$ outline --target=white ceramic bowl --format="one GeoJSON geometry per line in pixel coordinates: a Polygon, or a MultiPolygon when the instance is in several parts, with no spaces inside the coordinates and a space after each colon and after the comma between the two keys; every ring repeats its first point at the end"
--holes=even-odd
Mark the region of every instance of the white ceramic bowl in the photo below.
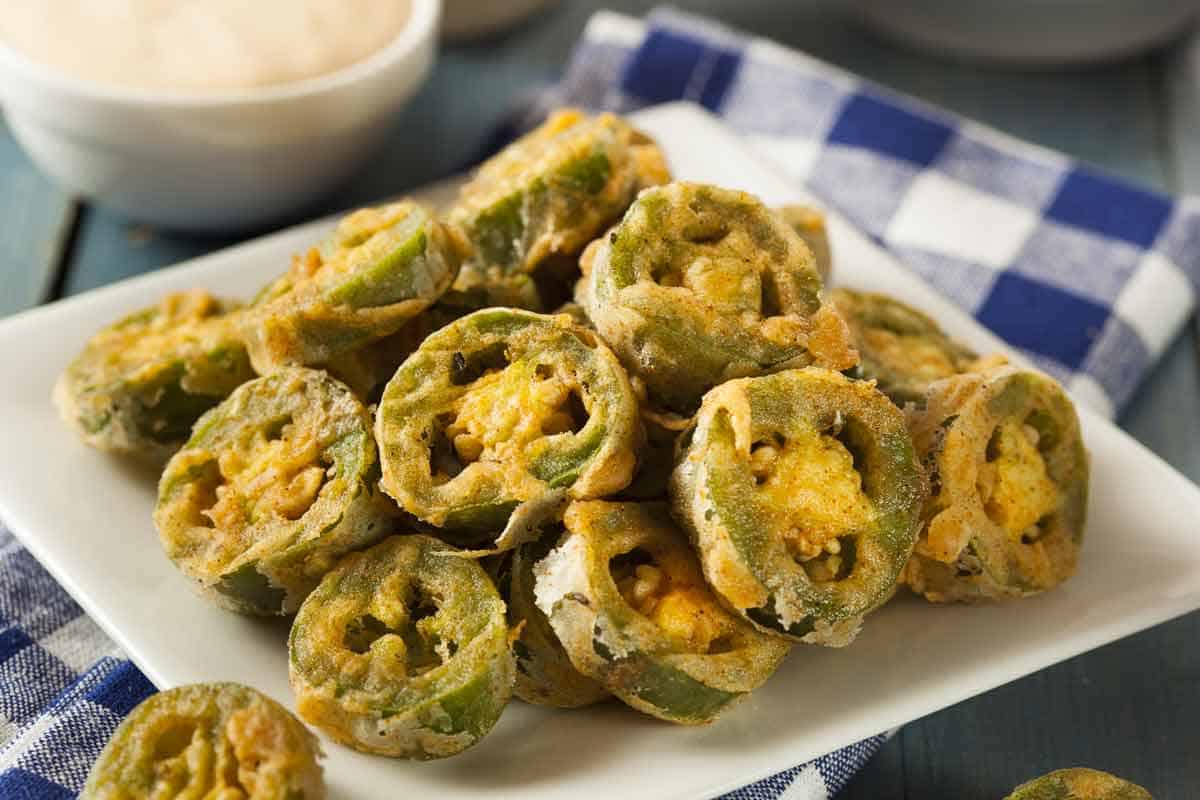
{"type": "Polygon", "coordinates": [[[1199,5],[1195,0],[852,0],[852,4],[871,27],[928,51],[977,60],[1032,66],[1048,66],[1116,59],[1129,56],[1158,45],[1181,33],[1195,19],[1199,5]]]}
{"type": "Polygon", "coordinates": [[[442,0],[411,0],[411,18],[393,42],[363,61],[324,76],[264,89],[192,94],[127,89],[80,81],[33,62],[0,43],[0,101],[16,139],[39,167],[72,190],[95,199],[129,217],[169,227],[197,231],[228,231],[257,227],[297,211],[353,174],[391,133],[396,113],[420,86],[433,64],[442,0]]]}

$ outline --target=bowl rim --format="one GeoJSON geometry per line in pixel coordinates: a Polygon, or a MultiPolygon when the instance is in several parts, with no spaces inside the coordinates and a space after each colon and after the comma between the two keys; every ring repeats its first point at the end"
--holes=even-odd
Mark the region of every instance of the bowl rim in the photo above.
{"type": "Polygon", "coordinates": [[[330,72],[303,79],[255,88],[224,89],[212,91],[196,91],[165,89],[147,89],[90,81],[59,70],[30,58],[0,39],[0,68],[6,67],[23,78],[64,93],[131,107],[167,107],[179,109],[206,109],[218,107],[239,107],[292,100],[335,91],[366,78],[413,53],[436,36],[442,12],[442,0],[410,0],[410,17],[391,41],[365,58],[330,72]]]}

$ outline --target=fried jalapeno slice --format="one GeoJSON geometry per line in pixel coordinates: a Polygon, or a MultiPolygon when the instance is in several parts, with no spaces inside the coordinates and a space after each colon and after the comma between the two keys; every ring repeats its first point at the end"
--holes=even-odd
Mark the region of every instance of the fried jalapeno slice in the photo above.
{"type": "Polygon", "coordinates": [[[883,294],[840,288],[832,291],[830,298],[849,326],[860,358],[858,369],[862,378],[876,381],[879,389],[902,407],[908,403],[921,403],[931,382],[967,371],[977,358],[976,354],[944,333],[935,321],[909,305],[883,294]]]}
{"type": "Polygon", "coordinates": [[[484,163],[462,190],[455,206],[448,213],[449,220],[463,228],[475,249],[463,268],[476,281],[532,271],[554,255],[572,256],[619,218],[642,186],[667,180],[665,163],[655,144],[612,113],[589,117],[576,110],[568,109],[553,113],[543,125],[514,142],[484,163]]]}
{"type": "Polygon", "coordinates": [[[160,480],[154,518],[166,555],[218,605],[240,612],[269,615],[291,613],[342,553],[368,546],[382,537],[396,509],[376,489],[379,473],[368,411],[347,387],[322,372],[303,368],[289,368],[247,383],[198,421],[191,437],[167,465],[160,480]]]}
{"type": "Polygon", "coordinates": [[[479,563],[459,555],[441,541],[422,535],[395,536],[369,549],[346,557],[305,601],[295,619],[289,639],[289,673],[300,716],[344,744],[364,752],[394,757],[427,760],[454,755],[475,744],[492,728],[511,697],[515,671],[502,599],[479,563]]]}
{"type": "Polygon", "coordinates": [[[325,797],[325,785],[318,760],[322,752],[316,738],[286,708],[255,690],[235,683],[192,684],[155,694],[138,705],[120,725],[93,766],[80,800],[171,800],[175,798],[247,798],[251,800],[320,800],[325,797]]]}
{"type": "Polygon", "coordinates": [[[375,423],[383,470],[383,487],[409,514],[438,527],[457,544],[470,547],[491,541],[497,549],[508,549],[536,530],[536,523],[555,514],[566,500],[594,498],[620,490],[631,479],[640,434],[637,402],[630,383],[613,353],[590,332],[565,315],[549,316],[508,309],[490,309],[472,313],[437,331],[403,364],[385,388],[375,423]]]}
{"type": "Polygon", "coordinates": [[[452,284],[467,246],[456,231],[436,220],[428,210],[408,200],[359,210],[344,218],[325,243],[295,258],[288,272],[263,290],[241,319],[241,329],[255,369],[263,375],[289,365],[322,366],[336,357],[393,333],[418,313],[432,304],[452,284]]]}
{"type": "Polygon", "coordinates": [[[534,566],[536,600],[576,668],[594,678],[626,704],[655,717],[682,724],[709,723],[734,702],[766,681],[790,649],[786,641],[762,634],[723,607],[706,582],[686,535],[673,524],[665,503],[573,502],[564,515],[565,534],[552,550],[534,566]]]}
{"type": "Polygon", "coordinates": [[[675,183],[643,191],[616,228],[589,247],[582,258],[583,277],[577,297],[603,338],[614,348],[629,371],[645,382],[652,400],[669,410],[691,415],[705,391],[731,378],[761,374],[814,364],[842,370],[856,363],[845,322],[820,297],[821,283],[810,248],[776,215],[750,194],[699,184],[675,183]]]}
{"type": "Polygon", "coordinates": [[[610,693],[595,680],[584,675],[575,668],[546,617],[536,605],[534,566],[543,559],[559,538],[561,527],[557,527],[538,538],[502,555],[497,577],[497,585],[506,601],[509,627],[517,637],[512,644],[516,658],[515,695],[528,703],[564,708],[578,708],[598,702],[608,697],[610,693]]]}
{"type": "Polygon", "coordinates": [[[831,646],[847,645],[857,632],[863,616],[889,599],[913,547],[925,492],[924,480],[901,412],[869,383],[853,381],[838,373],[816,367],[727,382],[707,394],[691,428],[682,434],[670,489],[674,509],[695,540],[708,581],[730,607],[766,631],[792,639],[831,646]]]}
{"type": "Polygon", "coordinates": [[[86,443],[101,450],[134,455],[160,464],[186,440],[193,424],[204,412],[228,396],[238,385],[255,377],[234,325],[235,304],[224,302],[200,289],[168,295],[156,305],[133,313],[91,337],[80,355],[68,366],[56,384],[52,398],[63,420],[80,434],[86,443]]]}
{"type": "Polygon", "coordinates": [[[816,269],[824,284],[828,285],[832,274],[832,255],[826,225],[825,215],[819,210],[811,206],[795,204],[779,207],[774,209],[787,225],[792,228],[809,247],[813,254],[816,269]]]}
{"type": "Polygon", "coordinates": [[[1084,768],[1072,768],[1055,771],[1025,783],[1015,789],[1005,800],[1154,800],[1149,792],[1137,785],[1107,773],[1084,768]]]}
{"type": "Polygon", "coordinates": [[[914,442],[930,476],[932,490],[923,512],[924,526],[904,578],[910,587],[931,601],[942,602],[1031,595],[1055,587],[1074,573],[1083,536],[1088,492],[1089,466],[1074,405],[1055,380],[1039,373],[1003,365],[933,383],[923,408],[910,419],[914,442]]]}

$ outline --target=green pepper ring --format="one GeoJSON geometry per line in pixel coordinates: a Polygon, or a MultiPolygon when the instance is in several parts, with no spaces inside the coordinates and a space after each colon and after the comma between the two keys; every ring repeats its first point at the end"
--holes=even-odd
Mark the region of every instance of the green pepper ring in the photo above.
{"type": "Polygon", "coordinates": [[[649,554],[657,561],[680,559],[695,575],[695,585],[705,585],[685,536],[672,521],[665,503],[574,502],[563,517],[567,532],[534,568],[536,605],[545,614],[576,669],[594,678],[629,706],[661,719],[682,724],[707,724],[769,678],[790,650],[786,642],[760,633],[715,603],[710,613],[726,615],[734,632],[719,650],[701,653],[680,649],[652,621],[628,604],[619,591],[612,572],[612,560],[638,550],[649,554]]]}
{"type": "Polygon", "coordinates": [[[727,605],[763,630],[794,640],[837,646],[847,645],[856,633],[863,616],[887,601],[913,548],[926,487],[902,413],[872,386],[824,369],[813,367],[727,382],[707,395],[691,427],[682,434],[670,489],[674,510],[695,541],[708,580],[727,605]],[[837,537],[853,556],[848,573],[828,583],[814,583],[791,556],[756,493],[756,480],[749,467],[749,453],[755,440],[779,434],[787,438],[813,430],[846,437],[875,513],[875,525],[837,537]]]}
{"type": "Polygon", "coordinates": [[[426,760],[451,756],[473,746],[495,725],[512,694],[515,670],[503,603],[487,574],[476,561],[463,557],[438,540],[421,534],[393,537],[344,559],[308,597],[295,618],[289,638],[289,675],[300,716],[356,750],[393,757],[426,760]]]}
{"type": "Polygon", "coordinates": [[[914,413],[911,425],[916,446],[930,474],[933,490],[923,512],[924,526],[905,578],[910,587],[932,600],[967,600],[991,597],[1020,597],[1046,590],[1066,580],[1075,571],[1086,522],[1089,466],[1074,406],[1059,384],[1043,374],[1002,365],[936,382],[930,387],[924,409],[914,413]],[[1038,449],[1062,499],[1049,519],[1039,522],[1039,537],[1032,542],[1014,541],[987,514],[977,486],[978,468],[987,458],[989,440],[1004,419],[1019,419],[1039,432],[1038,449]]]}

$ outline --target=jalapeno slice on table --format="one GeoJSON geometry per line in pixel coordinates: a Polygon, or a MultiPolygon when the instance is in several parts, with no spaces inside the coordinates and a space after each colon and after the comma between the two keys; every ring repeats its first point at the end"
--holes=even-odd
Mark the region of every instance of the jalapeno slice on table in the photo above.
{"type": "Polygon", "coordinates": [[[320,800],[325,797],[325,785],[318,760],[322,752],[316,739],[301,722],[274,700],[248,687],[232,683],[192,684],[155,694],[138,705],[120,725],[93,766],[81,795],[82,800],[171,800],[175,798],[249,798],[253,800],[320,800]]]}
{"type": "Polygon", "coordinates": [[[494,277],[531,272],[552,255],[573,256],[622,214],[640,187],[666,179],[665,164],[654,143],[612,113],[589,117],[572,108],[553,113],[543,125],[514,142],[484,163],[461,191],[457,202],[448,213],[448,218],[463,229],[475,248],[465,267],[469,274],[494,277]]]}
{"type": "Polygon", "coordinates": [[[536,532],[537,523],[553,516],[567,499],[595,498],[622,489],[631,478],[641,432],[636,397],[615,355],[591,331],[576,325],[567,315],[549,316],[508,309],[490,309],[472,313],[437,331],[401,366],[384,391],[375,423],[383,470],[383,487],[409,514],[438,527],[457,544],[470,547],[490,542],[499,549],[508,549],[536,532]]]}
{"type": "Polygon", "coordinates": [[[517,637],[513,643],[516,660],[515,696],[529,703],[564,708],[578,708],[598,702],[608,697],[610,693],[595,680],[584,675],[575,668],[545,615],[536,605],[534,567],[557,542],[562,527],[558,526],[537,539],[499,556],[501,562],[497,571],[497,585],[506,601],[509,626],[517,637]]]}
{"type": "Polygon", "coordinates": [[[292,613],[340,555],[379,541],[397,510],[377,489],[379,471],[368,411],[348,388],[323,372],[304,368],[289,368],[245,384],[198,421],[191,437],[167,465],[160,480],[154,518],[166,555],[212,599],[230,610],[264,615],[292,613]]]}
{"type": "Polygon", "coordinates": [[[930,388],[923,409],[913,414],[910,424],[916,446],[930,476],[932,490],[922,515],[925,522],[904,579],[914,591],[936,602],[1024,596],[1053,588],[1074,573],[1083,537],[1088,493],[1089,466],[1074,405],[1056,381],[1037,372],[1001,365],[935,382],[930,388]]]}
{"type": "Polygon", "coordinates": [[[792,228],[809,247],[813,254],[816,269],[824,284],[828,284],[832,275],[832,255],[826,225],[826,216],[818,209],[809,205],[794,204],[778,207],[774,209],[787,225],[792,228]]]}
{"type": "Polygon", "coordinates": [[[241,319],[241,330],[255,368],[264,375],[288,365],[317,366],[397,331],[402,325],[431,304],[452,284],[467,246],[457,231],[435,219],[429,211],[409,200],[392,204],[359,210],[344,218],[326,242],[295,258],[288,272],[263,290],[241,319]]]}
{"type": "Polygon", "coordinates": [[[762,629],[795,640],[832,646],[849,644],[866,614],[889,599],[912,550],[926,487],[902,413],[871,385],[816,367],[727,382],[708,393],[690,429],[682,433],[670,489],[674,511],[694,538],[707,580],[727,604],[762,629]]]}
{"type": "Polygon", "coordinates": [[[821,283],[810,248],[777,216],[750,194],[699,184],[675,183],[643,191],[617,227],[586,250],[581,263],[585,276],[576,295],[603,338],[614,348],[629,371],[645,382],[652,400],[670,410],[691,415],[705,391],[730,378],[762,374],[815,363],[835,369],[846,369],[856,362],[844,321],[820,296],[821,283]]]}
{"type": "Polygon", "coordinates": [[[1085,768],[1072,768],[1055,771],[1025,783],[1015,789],[1005,800],[1154,800],[1149,792],[1137,785],[1107,773],[1085,768]]]}
{"type": "Polygon", "coordinates": [[[254,377],[244,346],[239,339],[233,321],[236,305],[216,298],[201,289],[167,295],[160,303],[129,315],[90,338],[79,356],[70,364],[57,381],[52,398],[62,418],[79,433],[87,444],[102,450],[132,455],[161,463],[186,440],[193,424],[201,414],[224,399],[239,385],[254,377]]]}
{"type": "Polygon", "coordinates": [[[347,556],[306,599],[294,621],[289,639],[289,673],[300,716],[346,745],[365,752],[400,758],[433,759],[454,755],[477,743],[493,726],[511,697],[515,673],[503,603],[490,578],[476,561],[463,557],[436,539],[418,534],[392,537],[367,550],[347,556]]]}
{"type": "Polygon", "coordinates": [[[978,357],[974,352],[945,334],[934,320],[911,306],[884,294],[839,288],[832,291],[831,299],[849,326],[860,358],[858,369],[862,378],[876,381],[878,388],[899,405],[922,402],[931,382],[968,371],[978,357]]]}
{"type": "Polygon", "coordinates": [[[571,503],[564,516],[565,533],[549,553],[534,566],[536,601],[577,670],[594,678],[625,703],[648,714],[679,724],[709,723],[734,702],[765,682],[779,665],[790,647],[784,640],[763,634],[724,608],[707,584],[686,535],[673,523],[665,503],[624,503],[588,501],[571,503]]]}

